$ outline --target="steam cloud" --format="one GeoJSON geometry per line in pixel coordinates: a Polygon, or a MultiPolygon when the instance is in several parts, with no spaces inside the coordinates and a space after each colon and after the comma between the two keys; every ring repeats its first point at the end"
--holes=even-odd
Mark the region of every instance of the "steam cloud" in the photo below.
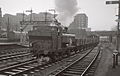
{"type": "Polygon", "coordinates": [[[61,22],[62,25],[68,27],[71,22],[73,21],[74,17],[74,16],[77,12],[78,11],[77,2],[76,0],[55,0],[55,4],[56,8],[55,8],[58,13],[59,13],[57,17],[57,19],[60,23],[61,22]]]}

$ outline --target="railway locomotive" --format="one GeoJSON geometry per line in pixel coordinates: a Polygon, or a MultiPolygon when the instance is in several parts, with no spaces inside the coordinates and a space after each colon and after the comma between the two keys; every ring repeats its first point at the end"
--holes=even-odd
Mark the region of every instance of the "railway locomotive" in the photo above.
{"type": "Polygon", "coordinates": [[[29,41],[31,45],[32,50],[31,50],[35,57],[38,59],[46,58],[46,56],[48,60],[46,61],[53,62],[54,62],[61,59],[65,57],[67,57],[84,50],[87,49],[89,49],[96,46],[99,42],[99,37],[94,35],[87,36],[85,39],[76,39],[76,35],[72,33],[67,32],[67,28],[66,27],[64,28],[59,25],[55,25],[57,26],[34,26],[32,31],[28,31],[29,41]]]}

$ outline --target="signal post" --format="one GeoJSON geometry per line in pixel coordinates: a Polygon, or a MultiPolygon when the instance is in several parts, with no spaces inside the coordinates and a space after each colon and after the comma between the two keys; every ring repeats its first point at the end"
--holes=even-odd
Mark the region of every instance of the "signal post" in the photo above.
{"type": "MultiPolygon", "coordinates": [[[[113,56],[113,64],[114,62],[113,66],[118,65],[118,60],[119,48],[119,43],[120,39],[119,41],[120,35],[119,37],[120,33],[119,35],[119,30],[120,18],[120,0],[116,1],[106,1],[106,4],[118,4],[118,13],[117,17],[118,15],[118,20],[116,20],[117,22],[117,37],[116,35],[117,39],[116,48],[117,52],[115,52],[116,54],[115,55],[115,59],[113,56]]],[[[114,57],[114,52],[113,55],[114,57]]]]}

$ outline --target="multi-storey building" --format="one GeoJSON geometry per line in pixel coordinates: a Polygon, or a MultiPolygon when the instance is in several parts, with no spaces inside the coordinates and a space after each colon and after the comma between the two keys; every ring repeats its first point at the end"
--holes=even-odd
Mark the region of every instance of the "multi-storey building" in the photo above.
{"type": "Polygon", "coordinates": [[[77,28],[81,29],[85,29],[88,28],[88,18],[86,14],[82,13],[83,14],[77,14],[74,19],[74,21],[70,24],[69,29],[79,29],[77,28]]]}
{"type": "Polygon", "coordinates": [[[87,31],[91,30],[89,29],[88,28],[88,18],[86,14],[82,13],[81,14],[77,14],[74,18],[74,21],[70,24],[68,32],[69,31],[71,33],[72,33],[76,34],[76,38],[78,39],[81,38],[79,39],[83,38],[82,39],[86,38],[87,34],[87,31]]]}

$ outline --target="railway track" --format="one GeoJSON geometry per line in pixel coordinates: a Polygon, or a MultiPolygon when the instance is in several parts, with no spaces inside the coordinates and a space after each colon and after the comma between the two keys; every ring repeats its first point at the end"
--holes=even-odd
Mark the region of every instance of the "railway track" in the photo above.
{"type": "MultiPolygon", "coordinates": [[[[28,58],[28,60],[32,58],[32,55],[29,51],[29,49],[23,49],[25,50],[21,49],[18,49],[20,50],[16,52],[16,51],[8,54],[2,55],[0,57],[0,69],[7,67],[12,65],[17,64],[23,61],[26,61],[24,60],[28,58]]],[[[14,48],[14,50],[15,50],[15,49],[14,48]]]]}
{"type": "MultiPolygon", "coordinates": [[[[26,61],[20,62],[17,64],[15,64],[6,68],[1,69],[0,71],[0,75],[9,76],[29,76],[33,74],[33,76],[36,72],[40,73],[40,71],[46,69],[55,65],[61,64],[63,62],[68,63],[64,65],[68,65],[66,66],[71,65],[70,62],[71,64],[71,59],[73,58],[72,62],[73,61],[74,61],[80,57],[79,55],[78,57],[76,56],[75,55],[73,56],[71,56],[71,57],[66,59],[67,60],[64,59],[60,61],[50,64],[43,64],[45,65],[38,64],[37,60],[33,59],[28,60],[26,61]],[[76,58],[75,60],[74,56],[76,57],[76,58]]],[[[55,74],[53,73],[49,74],[51,75],[55,74]]],[[[61,72],[63,69],[65,68],[61,69],[61,72]]],[[[85,55],[87,55],[86,53],[85,55]]]]}
{"type": "Polygon", "coordinates": [[[30,52],[29,49],[30,48],[17,48],[19,49],[15,49],[3,50],[0,51],[0,57],[2,57],[5,56],[3,57],[10,55],[8,56],[15,54],[17,54],[25,52],[30,52]]]}
{"type": "MultiPolygon", "coordinates": [[[[50,64],[43,64],[45,65],[38,64],[37,60],[33,59],[32,61],[32,59],[25,62],[22,62],[18,64],[15,64],[6,68],[1,69],[0,71],[0,75],[10,76],[8,75],[17,76],[22,76],[26,75],[27,76],[31,75],[31,73],[33,73],[37,71],[38,72],[41,68],[41,70],[55,65],[61,63],[63,60],[64,62],[64,58],[62,61],[60,61],[50,64]]],[[[73,57],[76,55],[72,56],[73,57]]],[[[68,57],[68,59],[69,59],[69,58],[68,57]]]]}
{"type": "MultiPolygon", "coordinates": [[[[21,72],[26,71],[26,70],[34,68],[33,66],[35,66],[37,62],[35,59],[31,59],[29,60],[28,60],[24,62],[22,62],[18,64],[4,68],[0,70],[0,75],[10,76],[11,75],[15,76],[21,72]]],[[[38,64],[37,65],[38,67],[38,64]]]]}
{"type": "Polygon", "coordinates": [[[89,54],[84,56],[84,57],[78,59],[69,65],[68,65],[64,68],[57,69],[57,70],[48,75],[49,76],[93,76],[95,69],[101,57],[101,51],[97,49],[93,49],[89,54]]]}

